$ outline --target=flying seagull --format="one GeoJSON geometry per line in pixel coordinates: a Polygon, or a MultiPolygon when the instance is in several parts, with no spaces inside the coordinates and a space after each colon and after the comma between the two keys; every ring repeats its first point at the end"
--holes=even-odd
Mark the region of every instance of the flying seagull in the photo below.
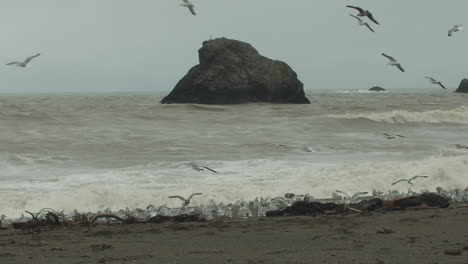
{"type": "Polygon", "coordinates": [[[396,137],[405,138],[407,137],[400,135],[397,134],[393,135],[387,133],[383,133],[386,137],[386,139],[395,139],[396,137]]]}
{"type": "Polygon", "coordinates": [[[448,31],[448,35],[449,37],[452,36],[453,33],[459,31],[463,30],[462,25],[460,24],[456,25],[455,25],[448,31]]]}
{"type": "Polygon", "coordinates": [[[200,195],[204,194],[202,193],[193,193],[193,195],[192,193],[188,199],[182,198],[184,197],[177,195],[167,197],[170,198],[177,198],[183,201],[184,202],[183,205],[185,207],[189,205],[193,196],[200,195]]]}
{"type": "Polygon", "coordinates": [[[197,171],[202,171],[206,169],[214,173],[218,173],[218,172],[206,166],[196,164],[192,163],[189,163],[189,164],[192,168],[193,169],[197,171]]]}
{"type": "Polygon", "coordinates": [[[402,67],[400,63],[392,57],[383,53],[382,54],[382,55],[390,60],[387,65],[396,66],[400,71],[405,72],[405,71],[402,67]]]}
{"type": "Polygon", "coordinates": [[[358,17],[351,14],[348,14],[351,16],[357,19],[358,20],[358,24],[362,26],[366,26],[370,31],[374,32],[374,30],[370,27],[368,23],[363,21],[363,20],[358,17]]]}
{"type": "Polygon", "coordinates": [[[5,64],[8,65],[14,65],[19,67],[23,67],[23,68],[27,66],[31,61],[33,59],[39,56],[40,56],[40,54],[36,54],[36,55],[31,56],[27,58],[22,62],[12,62],[5,64]]]}
{"type": "Polygon", "coordinates": [[[418,178],[427,178],[430,176],[422,176],[419,175],[415,176],[409,179],[401,179],[391,184],[394,185],[400,182],[406,182],[411,185],[413,185],[413,181],[418,178]]]}
{"type": "Polygon", "coordinates": [[[379,25],[379,24],[374,18],[372,14],[367,10],[363,10],[362,8],[354,6],[347,5],[346,7],[355,9],[359,11],[358,15],[356,16],[363,17],[367,16],[370,20],[379,25]]]}
{"type": "Polygon", "coordinates": [[[194,10],[194,4],[190,2],[187,0],[183,0],[183,3],[180,4],[180,6],[187,7],[193,15],[197,15],[196,14],[194,10]]]}
{"type": "Polygon", "coordinates": [[[342,191],[338,190],[336,190],[336,193],[340,193],[345,195],[349,200],[354,200],[360,196],[368,194],[368,192],[358,192],[354,194],[351,196],[350,196],[346,193],[342,191]]]}
{"type": "Polygon", "coordinates": [[[430,77],[426,77],[424,78],[429,79],[429,81],[433,84],[435,84],[440,85],[443,89],[447,89],[446,88],[444,85],[443,86],[441,82],[434,79],[430,77]]]}

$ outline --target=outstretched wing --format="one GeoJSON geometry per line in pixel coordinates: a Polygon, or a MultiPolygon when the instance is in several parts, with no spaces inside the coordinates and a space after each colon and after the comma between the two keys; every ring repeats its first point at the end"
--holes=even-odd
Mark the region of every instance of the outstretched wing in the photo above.
{"type": "Polygon", "coordinates": [[[372,21],[377,24],[380,25],[375,19],[371,13],[367,10],[366,11],[367,17],[372,21]]]}
{"type": "Polygon", "coordinates": [[[353,200],[359,197],[359,196],[366,195],[369,193],[367,192],[358,192],[354,194],[351,198],[353,200]]]}
{"type": "Polygon", "coordinates": [[[396,60],[392,57],[388,55],[387,55],[384,53],[382,53],[382,55],[392,61],[396,62],[396,60]]]}
{"type": "Polygon", "coordinates": [[[194,196],[198,195],[202,195],[204,193],[195,193],[191,194],[191,195],[188,200],[189,200],[194,196]]]}
{"type": "Polygon", "coordinates": [[[362,8],[354,6],[348,5],[346,7],[355,9],[359,11],[361,13],[365,12],[364,11],[362,8]]]}
{"type": "Polygon", "coordinates": [[[396,66],[400,71],[404,72],[406,71],[402,68],[401,64],[397,64],[396,66]]]}
{"type": "Polygon", "coordinates": [[[391,184],[394,185],[400,182],[406,182],[404,181],[408,182],[408,180],[406,179],[401,179],[397,181],[391,184]]]}
{"type": "Polygon", "coordinates": [[[362,22],[362,20],[358,17],[354,15],[350,14],[349,15],[355,18],[359,21],[362,22]]]}
{"type": "Polygon", "coordinates": [[[425,78],[430,80],[431,81],[436,81],[436,80],[430,77],[425,77],[425,78]]]}
{"type": "Polygon", "coordinates": [[[39,56],[40,56],[40,54],[36,54],[36,55],[31,56],[27,58],[26,59],[24,62],[24,64],[28,64],[31,60],[39,56]]]}
{"type": "Polygon", "coordinates": [[[335,191],[338,193],[344,194],[347,198],[350,198],[350,196],[346,193],[342,191],[338,190],[335,191]]]}
{"type": "Polygon", "coordinates": [[[9,63],[5,64],[7,65],[17,65],[21,63],[22,62],[11,62],[9,63]]]}
{"type": "Polygon", "coordinates": [[[215,173],[219,173],[218,172],[206,166],[203,166],[203,168],[204,168],[211,171],[215,173]]]}
{"type": "Polygon", "coordinates": [[[170,196],[167,198],[177,198],[183,201],[186,201],[186,199],[180,196],[176,195],[174,196],[170,196]]]}
{"type": "Polygon", "coordinates": [[[363,24],[371,31],[374,32],[374,30],[370,27],[368,23],[363,24]]]}
{"type": "Polygon", "coordinates": [[[421,175],[417,175],[413,177],[412,176],[411,180],[414,180],[418,178],[427,178],[430,176],[421,175]]]}
{"type": "Polygon", "coordinates": [[[437,83],[444,89],[446,89],[446,87],[440,82],[437,83]]]}
{"type": "Polygon", "coordinates": [[[194,12],[194,7],[192,6],[187,7],[189,8],[190,12],[194,15],[196,15],[195,10],[194,12]]]}

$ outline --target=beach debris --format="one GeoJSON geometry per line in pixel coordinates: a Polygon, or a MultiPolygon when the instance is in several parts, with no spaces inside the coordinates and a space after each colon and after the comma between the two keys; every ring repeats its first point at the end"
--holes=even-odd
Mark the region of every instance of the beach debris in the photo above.
{"type": "Polygon", "coordinates": [[[397,180],[397,181],[392,183],[392,185],[394,185],[401,182],[406,182],[411,185],[413,185],[413,181],[419,178],[427,178],[430,176],[421,175],[417,175],[409,179],[403,179],[397,180]]]}
{"type": "Polygon", "coordinates": [[[167,198],[175,198],[179,199],[183,201],[183,205],[181,206],[186,207],[190,204],[192,198],[197,195],[201,195],[204,193],[193,193],[193,195],[192,193],[188,199],[186,199],[181,196],[177,195],[170,196],[167,198]]]}
{"type": "Polygon", "coordinates": [[[443,208],[447,208],[450,204],[449,200],[446,199],[438,194],[432,193],[423,193],[423,194],[415,196],[406,197],[398,198],[390,200],[384,200],[384,208],[391,210],[421,209],[443,208]]]}
{"type": "Polygon", "coordinates": [[[218,173],[218,172],[206,166],[193,163],[189,163],[189,164],[192,168],[193,169],[200,172],[205,170],[205,169],[210,171],[214,173],[218,173]]]}
{"type": "Polygon", "coordinates": [[[444,252],[445,255],[460,255],[462,254],[462,250],[460,249],[446,249],[444,252]]]}
{"type": "Polygon", "coordinates": [[[390,229],[383,228],[381,229],[376,230],[376,234],[391,234],[396,232],[390,229]]]}
{"type": "Polygon", "coordinates": [[[104,251],[102,250],[111,249],[114,247],[110,244],[95,244],[90,246],[93,252],[104,251]]]}
{"type": "Polygon", "coordinates": [[[394,139],[398,137],[402,138],[406,138],[407,137],[397,134],[382,133],[386,136],[386,139],[391,140],[389,139],[394,139]]]}

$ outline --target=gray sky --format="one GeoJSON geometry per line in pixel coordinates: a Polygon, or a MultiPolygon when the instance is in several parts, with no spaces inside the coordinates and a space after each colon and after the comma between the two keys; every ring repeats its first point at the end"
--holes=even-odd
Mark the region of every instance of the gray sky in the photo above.
{"type": "Polygon", "coordinates": [[[467,25],[468,0],[398,0],[386,1],[364,0],[359,1],[341,0],[234,0],[192,0],[196,6],[197,16],[192,15],[175,0],[16,0],[2,2],[0,13],[0,22],[2,26],[0,56],[0,64],[20,60],[39,52],[43,55],[34,61],[31,68],[24,69],[16,67],[0,66],[0,92],[42,92],[61,91],[65,92],[114,91],[170,91],[181,77],[193,66],[198,63],[198,49],[209,36],[233,38],[251,43],[261,54],[271,58],[285,61],[297,72],[306,90],[323,89],[366,89],[376,85],[389,88],[439,88],[430,84],[423,77],[431,76],[442,81],[449,89],[457,87],[461,79],[468,76],[468,61],[465,57],[468,40],[468,31],[457,32],[449,39],[446,31],[455,24],[467,25]],[[360,6],[371,11],[382,26],[372,25],[376,31],[375,35],[360,26],[348,14],[356,11],[344,7],[348,4],[360,6]],[[407,73],[401,73],[394,67],[386,66],[387,59],[380,55],[382,51],[400,60],[407,73]]]}

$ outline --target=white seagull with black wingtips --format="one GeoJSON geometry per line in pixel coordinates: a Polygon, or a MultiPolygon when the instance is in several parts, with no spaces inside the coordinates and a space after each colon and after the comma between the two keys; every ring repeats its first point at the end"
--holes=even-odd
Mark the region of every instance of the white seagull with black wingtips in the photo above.
{"type": "Polygon", "coordinates": [[[183,0],[183,3],[180,4],[180,6],[187,7],[193,15],[197,15],[196,14],[194,10],[194,4],[190,2],[187,0],[183,0]]]}
{"type": "Polygon", "coordinates": [[[357,19],[358,20],[358,24],[362,26],[366,26],[370,31],[374,32],[374,30],[370,27],[368,23],[363,21],[363,20],[358,17],[351,14],[348,14],[351,16],[357,19]]]}
{"type": "Polygon", "coordinates": [[[355,9],[359,11],[358,15],[356,16],[363,17],[367,16],[370,20],[379,25],[379,24],[375,19],[371,13],[367,10],[363,10],[362,8],[354,6],[347,5],[346,7],[355,9]]]}
{"type": "Polygon", "coordinates": [[[388,63],[388,65],[392,66],[396,66],[400,71],[405,72],[405,71],[402,67],[400,63],[392,57],[383,53],[382,54],[382,55],[390,60],[388,63]]]}
{"type": "Polygon", "coordinates": [[[444,85],[443,86],[441,82],[434,79],[430,77],[426,77],[424,78],[429,79],[429,81],[433,84],[435,84],[440,85],[443,89],[447,89],[446,88],[444,85]]]}

